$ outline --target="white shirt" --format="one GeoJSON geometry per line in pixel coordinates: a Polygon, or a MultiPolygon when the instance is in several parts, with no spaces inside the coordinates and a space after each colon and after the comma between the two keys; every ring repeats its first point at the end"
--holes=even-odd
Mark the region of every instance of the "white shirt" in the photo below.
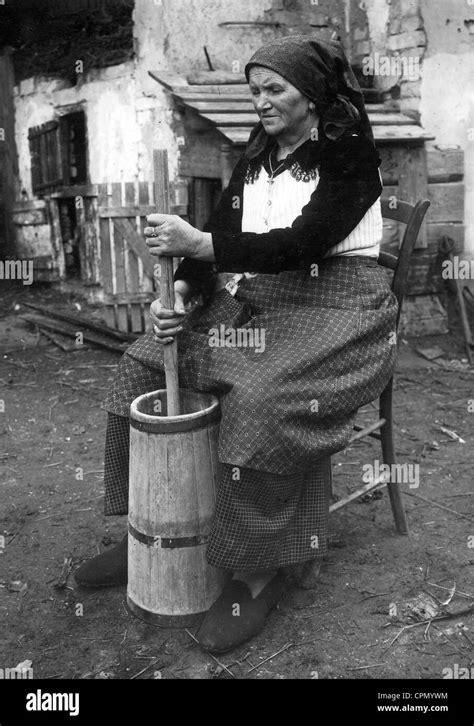
{"type": "MultiPolygon", "coordinates": [[[[242,232],[264,233],[276,228],[290,227],[295,219],[300,215],[303,208],[309,201],[319,182],[319,174],[316,172],[316,178],[308,181],[297,181],[287,168],[272,180],[263,166],[258,177],[253,183],[245,183],[244,190],[242,225],[242,232]]],[[[370,208],[356,227],[346,238],[327,252],[325,257],[345,255],[362,255],[378,258],[382,236],[382,220],[380,198],[370,208]]]]}

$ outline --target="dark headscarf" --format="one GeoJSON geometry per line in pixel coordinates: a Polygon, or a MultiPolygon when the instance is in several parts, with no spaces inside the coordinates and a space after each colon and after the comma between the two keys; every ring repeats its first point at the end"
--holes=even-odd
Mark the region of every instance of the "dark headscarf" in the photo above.
{"type": "MultiPolygon", "coordinates": [[[[320,118],[320,126],[327,137],[333,140],[338,138],[348,129],[353,128],[373,141],[373,134],[365,107],[362,92],[341,44],[337,41],[328,41],[316,40],[304,34],[286,37],[270,42],[259,49],[252,57],[244,69],[248,82],[250,69],[255,66],[262,66],[274,71],[283,77],[314,103],[320,118]]],[[[252,130],[245,154],[250,159],[255,159],[265,148],[269,138],[260,121],[252,130]]]]}

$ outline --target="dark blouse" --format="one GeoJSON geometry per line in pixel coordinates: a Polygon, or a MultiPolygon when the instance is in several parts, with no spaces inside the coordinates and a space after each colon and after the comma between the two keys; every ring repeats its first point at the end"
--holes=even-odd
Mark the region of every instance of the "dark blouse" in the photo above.
{"type": "MultiPolygon", "coordinates": [[[[211,233],[216,261],[208,262],[186,258],[179,266],[175,274],[175,280],[184,279],[190,283],[196,292],[201,292],[206,298],[214,289],[217,272],[244,272],[249,269],[256,273],[276,274],[286,270],[307,269],[314,263],[319,264],[327,252],[351,233],[381,194],[382,188],[379,171],[380,158],[372,142],[364,136],[348,134],[336,141],[306,141],[287,157],[280,173],[297,162],[304,172],[318,168],[320,177],[317,188],[290,227],[274,229],[264,233],[241,232],[244,183],[249,171],[249,161],[243,154],[235,167],[229,183],[203,231],[211,233]]],[[[261,158],[253,161],[250,170],[256,169],[263,163],[268,172],[268,155],[276,143],[271,138],[261,158]]],[[[279,163],[272,159],[273,168],[279,163]]]]}

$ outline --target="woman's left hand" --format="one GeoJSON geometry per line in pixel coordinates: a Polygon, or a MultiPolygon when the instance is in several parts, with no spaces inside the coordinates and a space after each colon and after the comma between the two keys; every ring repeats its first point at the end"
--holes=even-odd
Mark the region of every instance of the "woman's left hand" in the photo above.
{"type": "Polygon", "coordinates": [[[144,233],[146,238],[146,243],[150,249],[150,254],[157,256],[170,256],[191,258],[212,261],[214,258],[212,242],[212,235],[204,233],[195,228],[177,215],[153,214],[147,217],[147,222],[149,226],[145,227],[144,233]]]}

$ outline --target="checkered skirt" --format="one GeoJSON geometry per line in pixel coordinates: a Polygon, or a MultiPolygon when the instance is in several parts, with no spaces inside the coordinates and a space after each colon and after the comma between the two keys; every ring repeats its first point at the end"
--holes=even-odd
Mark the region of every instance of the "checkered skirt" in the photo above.
{"type": "MultiPolygon", "coordinates": [[[[357,409],[378,397],[392,375],[396,359],[395,333],[397,304],[383,269],[372,259],[359,256],[334,257],[321,264],[317,278],[300,271],[258,276],[243,281],[234,299],[225,289],[216,293],[209,304],[190,313],[178,341],[180,387],[215,393],[220,399],[222,413],[218,453],[221,464],[221,478],[214,525],[208,548],[208,560],[218,568],[255,570],[305,561],[323,555],[326,547],[328,499],[326,481],[327,457],[348,445],[357,409]],[[261,345],[211,345],[209,331],[251,330],[261,345]],[[230,473],[238,466],[242,477],[236,482],[230,473]]],[[[144,393],[164,386],[162,347],[149,332],[132,345],[123,357],[104,406],[110,413],[128,417],[131,400],[144,393]]]]}

